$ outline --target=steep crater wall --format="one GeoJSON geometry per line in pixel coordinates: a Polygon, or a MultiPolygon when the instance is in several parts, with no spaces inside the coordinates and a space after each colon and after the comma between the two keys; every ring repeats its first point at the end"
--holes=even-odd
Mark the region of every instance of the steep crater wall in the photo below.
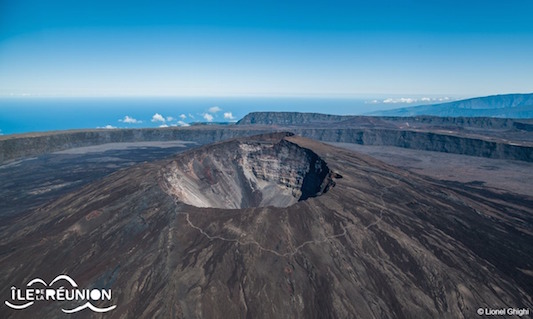
{"type": "Polygon", "coordinates": [[[331,177],[331,173],[326,163],[314,152],[283,139],[275,142],[255,139],[246,141],[234,140],[205,147],[185,153],[179,156],[164,169],[162,173],[167,192],[175,196],[178,200],[187,204],[199,207],[226,208],[232,209],[269,206],[280,207],[287,207],[307,198],[320,195],[328,190],[334,183],[331,177]]]}

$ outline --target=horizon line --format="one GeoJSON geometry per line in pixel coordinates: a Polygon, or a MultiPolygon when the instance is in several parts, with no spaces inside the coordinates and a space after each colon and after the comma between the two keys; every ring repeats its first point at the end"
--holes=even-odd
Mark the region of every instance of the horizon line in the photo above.
{"type": "Polygon", "coordinates": [[[111,99],[116,98],[169,98],[314,98],[337,99],[369,99],[379,97],[456,97],[464,98],[500,95],[521,94],[533,94],[533,92],[519,92],[503,93],[499,92],[495,93],[479,94],[443,93],[358,93],[354,94],[350,93],[326,94],[237,94],[207,94],[203,95],[199,94],[183,95],[167,95],[163,94],[159,95],[104,95],[59,95],[37,94],[0,94],[0,99],[6,98],[21,99],[44,98],[79,98],[87,99],[96,98],[94,99],[109,98],[111,99]]]}

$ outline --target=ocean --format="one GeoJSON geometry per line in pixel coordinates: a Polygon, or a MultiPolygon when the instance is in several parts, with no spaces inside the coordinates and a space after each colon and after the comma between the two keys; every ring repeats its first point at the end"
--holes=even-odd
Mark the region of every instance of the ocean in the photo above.
{"type": "Polygon", "coordinates": [[[0,98],[0,134],[6,135],[10,134],[75,129],[110,128],[137,128],[186,125],[195,122],[227,122],[236,121],[250,112],[259,111],[285,111],[314,112],[345,115],[349,114],[357,115],[392,107],[385,104],[369,104],[368,100],[348,98],[232,98],[228,97],[218,98],[214,97],[204,98],[32,98],[0,98]]]}

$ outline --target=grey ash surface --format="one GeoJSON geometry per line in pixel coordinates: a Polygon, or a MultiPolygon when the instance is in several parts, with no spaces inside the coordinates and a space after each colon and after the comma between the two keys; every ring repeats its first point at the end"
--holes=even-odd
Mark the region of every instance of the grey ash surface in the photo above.
{"type": "Polygon", "coordinates": [[[497,192],[522,194],[528,196],[533,196],[533,163],[529,162],[511,160],[493,159],[471,156],[438,152],[415,150],[389,146],[379,146],[361,145],[350,143],[330,143],[330,144],[357,152],[369,155],[386,163],[420,174],[426,175],[439,180],[462,183],[467,186],[481,188],[489,188],[497,192]]]}
{"type": "Polygon", "coordinates": [[[111,143],[88,147],[76,148],[54,153],[12,162],[0,166],[0,205],[0,217],[6,217],[25,212],[58,197],[63,194],[73,191],[89,183],[102,178],[116,171],[138,163],[146,162],[164,158],[175,154],[197,145],[196,143],[176,141],[168,142],[111,143]]]}

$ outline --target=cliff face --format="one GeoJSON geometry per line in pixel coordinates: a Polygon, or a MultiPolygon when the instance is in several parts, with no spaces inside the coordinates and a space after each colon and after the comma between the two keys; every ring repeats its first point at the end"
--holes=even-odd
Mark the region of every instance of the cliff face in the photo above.
{"type": "MultiPolygon", "coordinates": [[[[68,274],[82,287],[111,288],[112,302],[96,301],[96,307],[117,306],[105,315],[120,318],[475,318],[477,308],[533,307],[533,283],[531,257],[533,250],[531,199],[463,188],[450,188],[439,182],[388,166],[369,157],[302,138],[281,135],[256,139],[240,139],[178,154],[172,159],[140,165],[117,172],[0,226],[0,250],[2,261],[0,276],[0,295],[10,296],[10,286],[21,287],[37,275],[48,283],[60,273],[68,274]],[[233,157],[250,159],[245,165],[259,179],[279,184],[280,177],[290,176],[289,185],[299,185],[297,170],[319,171],[325,162],[335,183],[327,192],[280,207],[255,205],[244,209],[201,207],[187,204],[188,199],[171,191],[170,176],[175,168],[185,171],[192,164],[189,174],[205,174],[204,193],[216,192],[218,184],[231,177],[231,168],[214,165],[220,172],[208,172],[202,162],[208,153],[207,161],[218,161],[229,167],[233,157]],[[279,159],[276,170],[265,168],[264,162],[279,159]],[[240,145],[250,146],[249,150],[240,154],[240,145]]],[[[1,318],[53,318],[62,314],[61,309],[71,309],[80,305],[73,301],[37,302],[25,311],[0,307],[1,318]]],[[[101,318],[101,314],[86,310],[81,315],[91,318],[101,318]]],[[[244,192],[245,201],[254,202],[253,194],[244,192]]]]}
{"type": "Polygon", "coordinates": [[[291,131],[297,134],[306,137],[322,141],[352,143],[366,145],[394,146],[399,147],[429,151],[452,153],[490,158],[520,160],[521,161],[533,162],[533,147],[526,145],[518,145],[475,138],[468,138],[445,134],[440,134],[429,132],[404,131],[381,129],[368,130],[356,129],[304,129],[296,128],[291,131]]]}
{"type": "Polygon", "coordinates": [[[533,125],[533,119],[516,119],[481,117],[445,117],[424,115],[418,116],[357,116],[347,115],[343,116],[314,113],[284,112],[251,112],[236,123],[239,125],[248,125],[252,124],[269,125],[293,125],[312,124],[317,125],[334,123],[343,126],[352,125],[372,127],[394,127],[405,126],[408,122],[410,127],[417,127],[421,125],[425,127],[459,127],[469,129],[475,128],[482,129],[511,129],[523,125],[533,125]]]}
{"type": "Polygon", "coordinates": [[[440,117],[425,116],[409,117],[334,116],[319,114],[284,112],[258,112],[248,114],[237,124],[268,124],[278,128],[285,128],[299,135],[322,141],[353,143],[367,145],[392,146],[422,150],[461,154],[491,158],[519,160],[533,162],[533,135],[529,133],[533,124],[533,120],[521,120],[492,118],[440,117]]]}
{"type": "Polygon", "coordinates": [[[234,126],[221,126],[215,125],[184,128],[99,130],[62,132],[0,137],[0,163],[15,159],[72,148],[107,143],[149,141],[165,141],[176,140],[191,141],[201,144],[205,144],[238,137],[276,131],[290,131],[302,136],[329,142],[342,142],[372,145],[392,146],[441,152],[445,152],[492,158],[533,161],[533,120],[520,119],[427,117],[423,116],[411,117],[385,117],[343,116],[309,113],[279,112],[256,112],[247,115],[234,126]]]}
{"type": "Polygon", "coordinates": [[[324,122],[337,122],[355,117],[353,116],[345,116],[314,113],[286,112],[251,112],[236,123],[239,125],[258,124],[271,125],[283,125],[306,124],[324,122]]]}
{"type": "MultiPolygon", "coordinates": [[[[252,135],[246,128],[242,129],[233,127],[229,128],[226,126],[208,126],[210,127],[147,129],[128,129],[102,130],[70,131],[7,136],[0,138],[0,163],[15,159],[63,150],[71,148],[80,147],[110,143],[131,142],[154,141],[170,141],[174,140],[193,141],[201,144],[205,144],[236,137],[252,135]]],[[[273,131],[271,129],[259,128],[253,130],[256,134],[273,131]]]]}

